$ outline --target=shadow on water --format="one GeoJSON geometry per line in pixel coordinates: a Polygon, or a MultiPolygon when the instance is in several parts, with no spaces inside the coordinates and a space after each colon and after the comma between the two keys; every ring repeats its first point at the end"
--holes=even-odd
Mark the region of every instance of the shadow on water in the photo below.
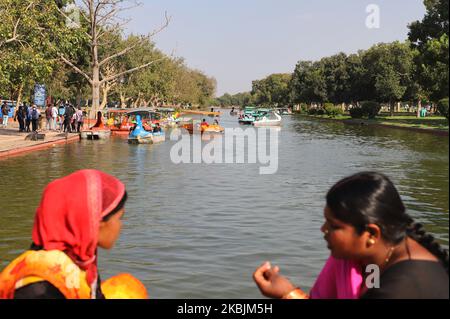
{"type": "MultiPolygon", "coordinates": [[[[385,173],[392,178],[398,187],[411,215],[422,222],[448,247],[448,138],[399,130],[345,125],[341,123],[310,120],[294,116],[284,118],[283,127],[279,133],[279,168],[275,175],[259,175],[259,164],[186,164],[174,165],[170,158],[170,151],[175,142],[169,141],[160,145],[128,145],[125,139],[115,138],[110,141],[82,142],[1,161],[2,183],[0,190],[0,267],[4,267],[13,258],[29,246],[34,213],[45,185],[52,180],[83,168],[97,168],[116,176],[125,182],[129,196],[122,235],[113,251],[100,253],[100,268],[103,279],[120,272],[129,272],[143,280],[153,298],[259,298],[260,294],[251,280],[253,270],[266,259],[282,266],[283,273],[305,288],[311,287],[328,255],[320,230],[323,220],[324,197],[328,189],[340,178],[362,170],[376,170],[385,173]]],[[[224,115],[220,123],[226,127],[237,127],[237,119],[224,115]]]]}

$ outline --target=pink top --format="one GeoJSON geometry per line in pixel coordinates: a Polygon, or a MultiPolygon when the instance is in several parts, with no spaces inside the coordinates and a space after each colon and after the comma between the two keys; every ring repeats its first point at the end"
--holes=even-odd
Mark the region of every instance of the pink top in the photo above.
{"type": "Polygon", "coordinates": [[[354,262],[346,260],[337,259],[331,256],[330,256],[310,292],[311,299],[360,299],[361,287],[363,279],[361,272],[360,266],[354,262]]]}

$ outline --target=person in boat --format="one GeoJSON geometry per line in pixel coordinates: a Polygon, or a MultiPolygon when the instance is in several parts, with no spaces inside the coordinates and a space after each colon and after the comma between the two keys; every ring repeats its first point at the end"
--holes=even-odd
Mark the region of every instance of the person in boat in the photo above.
{"type": "Polygon", "coordinates": [[[203,127],[208,127],[209,125],[209,123],[205,120],[207,119],[203,119],[201,125],[203,127]]]}
{"type": "Polygon", "coordinates": [[[97,114],[97,119],[96,124],[90,129],[105,129],[105,126],[103,122],[103,115],[101,111],[98,111],[97,114]]]}
{"type": "Polygon", "coordinates": [[[115,126],[115,121],[116,123],[115,117],[112,115],[113,116],[109,117],[106,123],[108,127],[112,127],[115,126]]]}
{"type": "Polygon", "coordinates": [[[142,121],[142,125],[144,130],[148,132],[153,132],[154,130],[154,129],[153,125],[151,121],[142,121]]]}
{"type": "Polygon", "coordinates": [[[81,170],[63,178],[54,181],[47,185],[36,213],[32,234],[32,247],[16,259],[0,273],[0,299],[93,299],[116,298],[147,298],[146,289],[139,281],[130,275],[119,275],[101,284],[98,268],[97,248],[109,249],[113,247],[120,234],[127,196],[124,184],[114,177],[97,170],[81,170]],[[131,284],[134,288],[125,288],[131,284]]]}
{"type": "Polygon", "coordinates": [[[219,123],[217,119],[215,119],[213,125],[215,125],[219,126],[219,123]]]}
{"type": "Polygon", "coordinates": [[[132,127],[130,129],[130,133],[134,131],[136,129],[137,125],[137,121],[135,117],[130,117],[130,122],[132,125],[132,127]]]}
{"type": "Polygon", "coordinates": [[[153,133],[158,133],[162,132],[162,131],[161,127],[159,123],[156,123],[154,128],[153,129],[153,133]]]}
{"type": "Polygon", "coordinates": [[[343,179],[331,188],[326,197],[326,206],[324,210],[325,222],[321,228],[331,253],[330,257],[309,294],[296,287],[286,278],[280,275],[280,268],[267,262],[255,271],[254,279],[262,294],[270,298],[301,299],[444,299],[449,299],[448,251],[444,249],[426,232],[421,224],[417,224],[406,212],[404,205],[393,183],[384,175],[372,172],[364,172],[343,179]],[[366,272],[368,265],[380,270],[379,288],[369,288],[366,282],[372,272],[366,272]]]}

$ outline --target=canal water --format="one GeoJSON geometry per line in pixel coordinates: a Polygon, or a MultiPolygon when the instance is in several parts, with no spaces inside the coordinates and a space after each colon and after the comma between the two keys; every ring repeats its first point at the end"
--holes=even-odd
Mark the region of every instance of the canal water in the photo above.
{"type": "MultiPolygon", "coordinates": [[[[376,170],[387,174],[396,183],[411,215],[420,221],[448,248],[449,204],[449,138],[400,130],[348,125],[336,122],[313,120],[295,116],[287,116],[279,133],[279,157],[277,174],[259,175],[260,164],[173,164],[170,158],[170,151],[176,142],[170,141],[160,145],[128,145],[125,139],[115,138],[110,141],[82,142],[0,161],[0,269],[29,246],[34,213],[45,185],[52,180],[83,168],[101,169],[120,178],[126,184],[129,197],[122,235],[113,250],[100,252],[99,264],[101,275],[105,279],[117,273],[130,272],[144,282],[152,298],[261,298],[252,280],[252,273],[262,262],[269,260],[281,267],[281,271],[296,284],[306,289],[310,288],[328,256],[328,252],[320,230],[323,220],[324,197],[327,191],[336,181],[350,174],[365,170],[376,170]]],[[[224,127],[238,127],[237,119],[225,114],[220,121],[224,127]]]]}

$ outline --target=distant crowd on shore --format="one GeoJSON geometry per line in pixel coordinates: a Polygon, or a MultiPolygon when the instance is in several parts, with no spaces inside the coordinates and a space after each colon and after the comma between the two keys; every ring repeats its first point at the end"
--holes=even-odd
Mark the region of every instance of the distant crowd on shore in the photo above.
{"type": "MultiPolygon", "coordinates": [[[[14,113],[13,120],[19,124],[19,132],[55,131],[73,133],[80,133],[83,126],[85,115],[81,107],[76,108],[72,105],[68,103],[61,103],[58,107],[53,104],[49,104],[45,109],[41,109],[34,105],[21,104],[14,113]]],[[[5,101],[1,107],[2,119],[2,127],[7,129],[8,125],[11,108],[5,101]]]]}

